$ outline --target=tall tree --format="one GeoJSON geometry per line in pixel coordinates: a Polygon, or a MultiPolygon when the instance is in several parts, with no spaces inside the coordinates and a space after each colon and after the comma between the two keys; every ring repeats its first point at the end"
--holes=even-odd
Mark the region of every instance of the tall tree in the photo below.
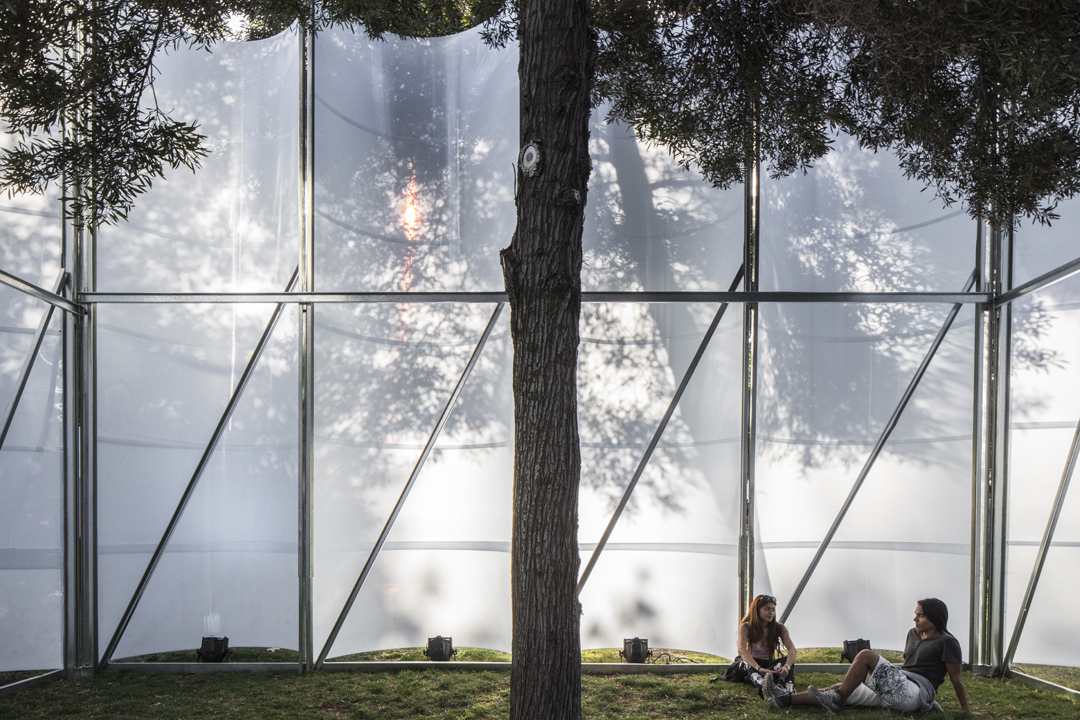
{"type": "Polygon", "coordinates": [[[511,333],[514,347],[515,445],[512,538],[512,603],[513,613],[511,701],[511,718],[580,718],[580,613],[576,587],[579,562],[577,528],[580,463],[576,383],[581,297],[582,233],[590,164],[588,145],[591,85],[596,52],[586,0],[524,0],[519,12],[520,148],[517,171],[517,224],[511,245],[500,253],[511,310],[511,333]]]}

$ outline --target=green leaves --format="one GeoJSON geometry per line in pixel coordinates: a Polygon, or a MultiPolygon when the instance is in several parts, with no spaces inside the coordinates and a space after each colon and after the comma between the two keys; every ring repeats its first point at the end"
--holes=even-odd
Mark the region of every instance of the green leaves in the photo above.
{"type": "Polygon", "coordinates": [[[14,11],[0,13],[0,117],[16,140],[13,147],[0,153],[0,190],[41,193],[50,183],[66,179],[75,221],[92,226],[125,218],[135,199],[169,168],[195,168],[205,154],[196,125],[174,122],[154,105],[150,90],[155,76],[154,58],[161,50],[182,44],[205,45],[224,36],[230,5],[212,0],[186,3],[105,0],[89,3],[26,0],[14,11]]]}
{"type": "Polygon", "coordinates": [[[612,118],[634,125],[640,137],[667,145],[684,163],[698,165],[708,180],[725,187],[741,180],[755,144],[774,177],[803,170],[829,149],[830,125],[855,135],[865,148],[894,150],[907,174],[933,187],[945,203],[962,201],[970,212],[1001,226],[1025,215],[1043,221],[1053,220],[1055,203],[1080,191],[1080,4],[1066,0],[1032,4],[946,0],[746,0],[596,0],[593,13],[596,26],[602,30],[595,102],[610,101],[612,118]]]}
{"type": "Polygon", "coordinates": [[[722,188],[741,181],[756,145],[775,176],[802,170],[828,150],[826,122],[831,95],[828,42],[806,23],[783,12],[772,0],[706,0],[702,2],[671,1],[659,4],[619,3],[614,14],[598,11],[602,28],[595,100],[611,102],[611,118],[634,124],[640,137],[667,145],[685,163],[696,163],[706,178],[722,188]]]}

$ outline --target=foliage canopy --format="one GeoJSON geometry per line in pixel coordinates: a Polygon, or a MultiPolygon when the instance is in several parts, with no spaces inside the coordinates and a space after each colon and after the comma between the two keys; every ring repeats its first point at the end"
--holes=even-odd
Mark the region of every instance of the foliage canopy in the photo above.
{"type": "MultiPolygon", "coordinates": [[[[1057,202],[1080,191],[1080,4],[1065,0],[1029,4],[978,0],[592,0],[590,14],[598,49],[592,101],[609,103],[609,117],[633,125],[641,138],[667,146],[683,163],[697,165],[709,181],[724,187],[741,181],[756,152],[775,176],[801,171],[825,154],[836,129],[853,134],[865,148],[894,150],[907,174],[933,187],[946,204],[961,200],[971,213],[1001,224],[1023,216],[1049,221],[1057,202]]],[[[169,168],[196,168],[204,152],[197,124],[176,121],[154,102],[155,56],[180,45],[205,46],[231,36],[229,18],[245,16],[244,37],[267,37],[298,21],[304,26],[363,25],[369,35],[435,36],[483,23],[490,41],[503,44],[515,38],[518,16],[529,0],[327,0],[313,4],[299,0],[97,0],[91,3],[62,0],[29,0],[0,7],[0,118],[16,141],[0,155],[0,190],[39,192],[62,177],[85,190],[72,196],[75,212],[91,224],[123,219],[137,197],[169,168]]]]}

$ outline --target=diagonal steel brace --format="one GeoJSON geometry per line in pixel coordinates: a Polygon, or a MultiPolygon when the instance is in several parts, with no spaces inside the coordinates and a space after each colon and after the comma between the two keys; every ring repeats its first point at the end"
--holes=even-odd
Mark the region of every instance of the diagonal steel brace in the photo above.
{"type": "MultiPolygon", "coordinates": [[[[98,671],[103,671],[107,666],[132,617],[134,612],[189,501],[244,391],[283,311],[286,303],[279,303],[275,307],[270,319],[252,354],[242,374],[182,496],[120,621],[107,647],[98,664],[98,671]]],[[[293,272],[285,292],[290,291],[297,282],[298,269],[293,272]]]]}

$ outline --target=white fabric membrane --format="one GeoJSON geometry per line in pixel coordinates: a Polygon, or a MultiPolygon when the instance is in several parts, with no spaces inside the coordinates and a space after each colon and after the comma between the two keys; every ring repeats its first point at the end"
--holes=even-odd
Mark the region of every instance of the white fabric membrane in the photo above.
{"type": "MultiPolygon", "coordinates": [[[[1066,464],[1080,417],[1080,389],[1076,366],[1080,353],[1080,280],[1074,276],[1024,297],[1013,304],[1014,338],[1012,360],[1011,413],[1007,590],[1007,641],[1011,638],[1066,464]]],[[[1076,569],[1080,560],[1080,479],[1074,476],[1063,501],[1059,519],[1016,651],[1016,662],[1076,666],[1076,655],[1065,639],[1075,633],[1079,607],[1076,569]]],[[[1026,223],[1015,232],[1016,285],[1078,257],[1077,245],[1070,225],[1080,214],[1080,204],[1074,198],[1058,207],[1062,219],[1049,226],[1026,223]]]]}
{"type": "MultiPolygon", "coordinates": [[[[330,292],[500,291],[499,253],[514,232],[513,166],[518,151],[516,51],[487,49],[476,32],[422,41],[330,30],[318,35],[315,51],[315,290],[330,292]]],[[[291,31],[266,41],[171,53],[160,62],[159,101],[179,118],[198,119],[212,152],[195,175],[178,170],[141,197],[128,222],[98,234],[99,291],[282,291],[298,259],[298,37],[291,31]]],[[[781,613],[948,312],[941,304],[761,304],[756,474],[756,591],[778,595],[781,613]]],[[[315,309],[315,647],[320,651],[490,317],[495,305],[449,304],[319,304],[315,309]]],[[[734,655],[738,586],[741,305],[725,314],[582,594],[582,646],[619,648],[624,637],[647,637],[651,645],[734,655]]],[[[232,645],[295,647],[297,635],[297,345],[295,308],[287,306],[113,657],[195,647],[203,634],[228,634],[232,645]]],[[[788,622],[798,646],[838,646],[844,638],[867,637],[879,648],[900,648],[918,598],[937,596],[950,605],[950,629],[968,647],[973,309],[962,308],[788,622]]],[[[100,647],[106,646],[270,316],[271,305],[123,304],[99,307],[98,371],[100,647]]],[[[331,659],[371,649],[422,645],[430,635],[452,635],[456,645],[510,650],[509,554],[513,453],[512,351],[506,307],[331,650],[331,659]]],[[[890,155],[862,152],[850,138],[837,137],[834,150],[805,176],[762,182],[761,289],[812,291],[960,291],[974,267],[976,226],[960,208],[945,208],[902,175],[890,155]]],[[[594,114],[590,143],[593,167],[585,219],[583,285],[586,291],[727,290],[742,260],[744,189],[716,190],[619,126],[603,124],[603,109],[594,114]]],[[[579,370],[582,481],[579,534],[584,568],[718,308],[714,304],[602,303],[583,306],[579,370]]],[[[60,665],[61,445],[55,319],[12,435],[0,456],[0,669],[60,665]]],[[[1023,590],[1080,408],[1070,405],[1078,284],[1068,280],[1017,303],[1014,320],[1012,487],[1009,595],[1010,619],[1023,590]]],[[[46,285],[58,265],[59,223],[43,202],[2,206],[1,268],[46,285]]],[[[0,393],[10,388],[44,303],[0,286],[0,393]]],[[[1064,222],[1017,232],[1017,278],[1031,278],[1070,258],[1064,222]]],[[[1041,584],[1053,599],[1072,597],[1077,500],[1069,500],[1041,584]]],[[[1016,660],[1073,663],[1057,639],[1070,612],[1032,614],[1016,660]]]]}
{"type": "MultiPolygon", "coordinates": [[[[296,34],[288,32],[262,42],[216,45],[211,52],[183,49],[159,60],[158,102],[178,119],[198,120],[210,151],[197,172],[175,171],[139,199],[127,223],[98,232],[99,290],[141,292],[284,291],[296,264],[298,155],[296,121],[299,76],[296,34]]],[[[287,306],[276,327],[115,652],[114,659],[197,646],[202,635],[227,634],[232,645],[295,646],[297,634],[296,502],[296,306],[287,306]]],[[[107,646],[272,314],[271,305],[121,304],[98,308],[98,553],[100,651],[107,646]]]]}
{"type": "MultiPolygon", "coordinates": [[[[0,453],[0,671],[59,667],[62,663],[63,600],[63,503],[60,332],[63,321],[61,311],[54,311],[0,453]]],[[[59,205],[56,191],[40,196],[0,197],[0,270],[44,288],[53,289],[59,270],[60,232],[59,205]]],[[[0,285],[0,414],[7,409],[32,346],[35,333],[49,306],[44,302],[5,285],[0,285]]],[[[11,139],[0,135],[0,142],[8,143],[11,139]]]]}
{"type": "MultiPolygon", "coordinates": [[[[761,305],[756,485],[759,552],[755,587],[778,596],[781,611],[799,583],[951,308],[940,304],[787,304],[761,305]]],[[[869,638],[874,647],[901,649],[917,600],[933,595],[950,607],[950,625],[966,649],[969,588],[973,310],[963,307],[846,515],[788,621],[795,641],[810,646],[837,646],[842,639],[869,638]]],[[[761,236],[762,290],[848,291],[961,291],[974,267],[976,225],[960,208],[944,208],[917,184],[904,179],[892,156],[862,152],[850,138],[839,137],[832,151],[806,175],[762,183],[761,236]]]]}

